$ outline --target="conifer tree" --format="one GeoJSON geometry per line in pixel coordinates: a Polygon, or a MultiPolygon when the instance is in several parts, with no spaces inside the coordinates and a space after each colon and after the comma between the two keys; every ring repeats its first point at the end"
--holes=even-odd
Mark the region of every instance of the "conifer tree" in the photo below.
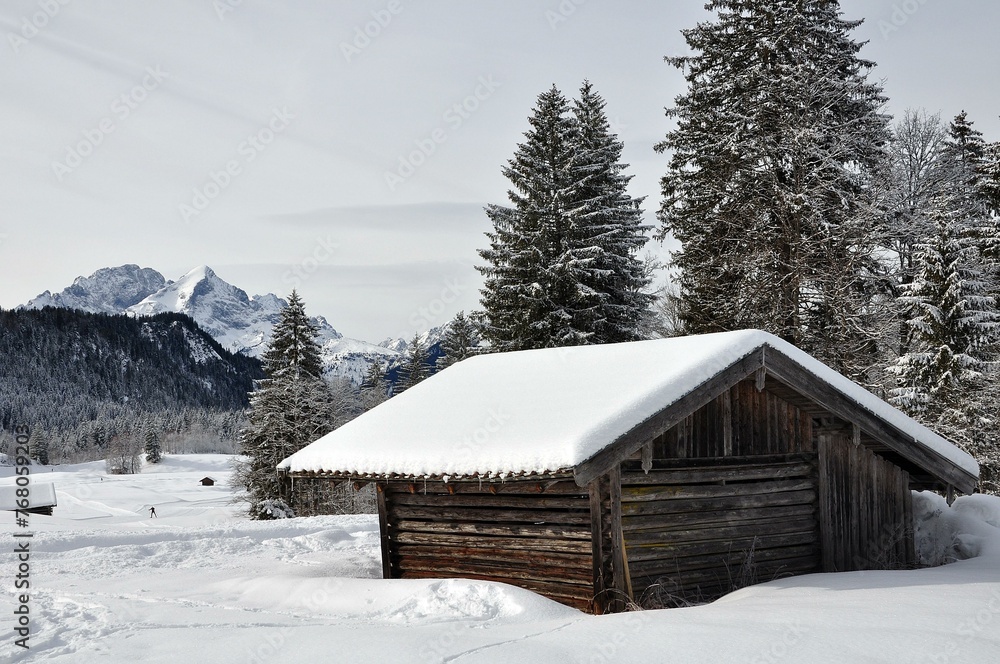
{"type": "Polygon", "coordinates": [[[642,224],[641,199],[634,199],[626,192],[631,175],[625,175],[626,164],[621,163],[623,144],[611,130],[605,111],[605,101],[594,89],[589,81],[585,81],[573,106],[573,115],[577,123],[574,169],[579,186],[575,194],[577,206],[573,212],[570,239],[577,265],[580,303],[577,308],[580,321],[576,326],[591,332],[588,343],[609,343],[638,340],[641,322],[656,296],[644,291],[650,282],[643,263],[636,254],[647,242],[646,232],[653,227],[642,224]]]}
{"type": "MultiPolygon", "coordinates": [[[[1000,141],[987,145],[980,171],[981,177],[980,187],[990,213],[994,220],[1000,217],[1000,141]]],[[[994,221],[994,226],[998,223],[994,221]]]]}
{"type": "Polygon", "coordinates": [[[363,411],[368,411],[388,399],[388,391],[385,376],[385,366],[380,360],[376,359],[369,367],[367,371],[360,387],[360,406],[363,411]]]}
{"type": "Polygon", "coordinates": [[[949,137],[943,150],[945,159],[955,167],[962,184],[974,195],[978,197],[982,196],[979,186],[981,175],[981,170],[988,148],[981,132],[973,127],[974,123],[968,119],[967,111],[962,110],[950,123],[948,131],[949,137]]]}
{"type": "Polygon", "coordinates": [[[981,352],[992,337],[997,318],[993,310],[993,298],[983,294],[985,286],[975,268],[977,257],[975,249],[945,216],[936,220],[936,235],[919,245],[917,256],[919,270],[915,280],[905,288],[905,294],[901,299],[913,309],[914,317],[908,322],[913,340],[912,351],[901,357],[895,369],[903,386],[896,393],[892,400],[912,414],[930,413],[925,419],[933,420],[941,409],[955,406],[967,390],[959,388],[964,382],[981,379],[987,363],[981,352]]]}
{"type": "Polygon", "coordinates": [[[477,353],[480,345],[480,338],[475,326],[471,320],[465,316],[464,311],[459,311],[450,323],[441,341],[441,349],[443,354],[437,359],[436,366],[442,369],[477,353]]]}
{"type": "Polygon", "coordinates": [[[706,5],[717,17],[683,32],[693,54],[666,59],[684,72],[689,88],[667,112],[678,124],[656,148],[671,155],[668,171],[662,179],[661,237],[671,234],[683,248],[673,255],[673,266],[680,269],[681,317],[689,334],[760,327],[798,345],[844,373],[859,378],[873,365],[883,312],[889,300],[875,255],[877,212],[870,186],[883,167],[888,119],[879,111],[885,100],[880,87],[866,79],[873,64],[858,57],[861,45],[850,38],[859,22],[843,20],[836,0],[778,0],[766,3],[753,0],[715,0],[706,5]]]}
{"type": "Polygon", "coordinates": [[[39,464],[45,465],[49,465],[50,461],[49,456],[49,438],[46,432],[36,425],[32,428],[28,443],[30,451],[39,464]]]}
{"type": "Polygon", "coordinates": [[[248,458],[236,468],[234,483],[244,489],[251,518],[260,519],[280,518],[293,515],[275,469],[279,462],[331,430],[331,391],[323,377],[316,327],[306,317],[303,303],[294,289],[274,328],[270,343],[262,358],[266,378],[260,381],[250,396],[250,408],[247,427],[240,434],[241,451],[248,458]]]}
{"type": "Polygon", "coordinates": [[[576,128],[574,120],[568,115],[569,105],[562,93],[554,86],[539,96],[529,123],[531,128],[502,172],[514,187],[507,194],[513,206],[488,205],[486,211],[495,229],[487,234],[491,248],[478,251],[487,264],[476,268],[486,277],[481,300],[484,310],[482,334],[497,352],[583,343],[587,336],[585,331],[572,329],[572,316],[565,310],[565,300],[573,294],[568,272],[571,265],[558,261],[565,251],[565,237],[576,191],[572,166],[576,128]]]}
{"type": "Polygon", "coordinates": [[[486,277],[481,294],[483,336],[493,351],[506,351],[637,339],[639,321],[652,298],[640,292],[649,282],[634,254],[645,242],[638,201],[630,198],[624,190],[630,178],[622,174],[625,166],[619,163],[621,144],[610,131],[602,100],[586,82],[573,109],[555,86],[540,95],[529,121],[531,128],[502,172],[514,187],[507,193],[512,206],[489,205],[486,210],[494,229],[487,234],[491,247],[479,252],[487,264],[476,268],[486,277]]]}
{"type": "Polygon", "coordinates": [[[146,456],[146,462],[154,464],[159,463],[162,459],[162,452],[158,434],[151,425],[147,425],[144,434],[144,449],[146,456]]]}
{"type": "Polygon", "coordinates": [[[976,243],[983,258],[992,264],[987,267],[991,273],[994,290],[1000,282],[1000,236],[996,222],[991,217],[991,206],[988,167],[990,148],[984,140],[981,132],[975,129],[966,112],[962,111],[951,122],[948,132],[949,136],[942,151],[942,170],[949,189],[948,200],[955,210],[960,212],[965,225],[963,229],[976,243]]]}
{"type": "Polygon", "coordinates": [[[430,374],[430,367],[428,363],[428,352],[418,334],[414,334],[413,338],[407,347],[406,354],[399,369],[396,393],[401,393],[427,378],[430,374]]]}
{"type": "Polygon", "coordinates": [[[910,336],[907,351],[891,370],[897,376],[899,387],[892,392],[891,400],[902,409],[960,445],[985,464],[996,459],[997,446],[987,433],[995,429],[996,407],[984,390],[990,364],[991,346],[995,342],[1000,322],[995,299],[989,292],[977,244],[967,231],[969,224],[962,202],[966,198],[961,181],[952,181],[946,191],[935,200],[931,213],[935,224],[935,234],[919,246],[917,257],[918,272],[913,282],[904,287],[903,303],[913,313],[908,325],[910,336]]]}

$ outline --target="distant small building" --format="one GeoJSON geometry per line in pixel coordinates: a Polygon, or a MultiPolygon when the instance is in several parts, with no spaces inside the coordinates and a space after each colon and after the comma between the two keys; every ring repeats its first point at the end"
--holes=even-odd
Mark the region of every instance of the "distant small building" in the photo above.
{"type": "Polygon", "coordinates": [[[461,361],[323,437],[279,464],[297,515],[317,513],[315,485],[376,484],[384,577],[410,579],[458,577],[513,583],[574,607],[599,613],[625,609],[625,598],[651,607],[709,601],[743,585],[795,574],[909,567],[915,563],[911,495],[913,489],[972,493],[980,477],[974,458],[789,343],[762,332],[744,331],[661,340],[481,355],[461,361]]]}
{"type": "MultiPolygon", "coordinates": [[[[52,483],[31,482],[29,486],[29,508],[21,510],[31,513],[51,516],[54,508],[57,504],[55,487],[52,483]]],[[[18,507],[17,486],[12,484],[0,486],[0,510],[11,511],[23,509],[18,507]]]]}
{"type": "Polygon", "coordinates": [[[200,480],[200,483],[204,486],[213,486],[216,484],[216,480],[211,477],[205,477],[200,480]]]}

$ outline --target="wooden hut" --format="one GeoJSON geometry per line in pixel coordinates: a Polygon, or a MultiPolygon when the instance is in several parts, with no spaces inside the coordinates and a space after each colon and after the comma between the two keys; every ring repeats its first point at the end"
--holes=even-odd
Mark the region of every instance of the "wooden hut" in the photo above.
{"type": "Polygon", "coordinates": [[[17,495],[17,491],[20,487],[15,483],[0,486],[0,510],[9,511],[21,511],[36,514],[51,516],[57,504],[56,490],[52,482],[33,482],[28,485],[27,507],[21,507],[24,499],[17,495]]]}
{"type": "Polygon", "coordinates": [[[966,453],[806,354],[766,332],[747,331],[662,340],[478,356],[456,364],[327,435],[279,464],[298,514],[323,513],[322,495],[336,482],[377,485],[384,578],[461,577],[511,583],[590,612],[620,610],[628,600],[655,607],[710,600],[743,585],[801,573],[912,566],[911,489],[972,492],[978,482],[978,465],[966,453]]]}
{"type": "Polygon", "coordinates": [[[214,477],[207,476],[200,480],[201,485],[206,486],[213,486],[217,483],[214,477]]]}

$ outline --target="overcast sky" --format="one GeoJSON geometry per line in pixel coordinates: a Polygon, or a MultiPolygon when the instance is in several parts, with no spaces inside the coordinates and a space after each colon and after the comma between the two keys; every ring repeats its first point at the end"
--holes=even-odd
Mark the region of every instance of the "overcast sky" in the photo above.
{"type": "MultiPolygon", "coordinates": [[[[347,336],[376,341],[441,324],[459,309],[478,306],[477,248],[484,247],[485,203],[504,203],[508,185],[500,170],[518,143],[537,95],[554,83],[572,97],[586,77],[606,99],[609,114],[625,144],[634,195],[643,197],[650,220],[659,202],[658,182],[667,161],[651,149],[670,127],[662,111],[684,89],[682,77],[661,58],[686,50],[679,30],[710,18],[702,0],[560,0],[336,2],[321,0],[163,0],[6,0],[0,7],[0,131],[2,206],[0,213],[0,307],[13,308],[47,289],[57,291],[101,267],[135,263],[176,279],[194,266],[208,264],[223,278],[253,294],[299,289],[311,313],[324,315],[347,336]]],[[[917,106],[950,118],[964,108],[988,140],[1000,140],[999,46],[1000,4],[984,0],[843,0],[845,16],[867,20],[855,37],[870,42],[861,55],[879,63],[873,76],[883,81],[893,115],[917,106]]]]}

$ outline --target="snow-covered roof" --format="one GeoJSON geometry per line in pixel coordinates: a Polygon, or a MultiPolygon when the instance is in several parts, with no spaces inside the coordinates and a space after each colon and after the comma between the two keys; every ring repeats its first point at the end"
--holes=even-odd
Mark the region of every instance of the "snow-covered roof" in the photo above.
{"type": "Polygon", "coordinates": [[[481,355],[461,361],[330,433],[278,464],[291,472],[348,473],[360,475],[441,476],[499,476],[566,471],[588,460],[640,423],[663,410],[731,366],[765,346],[775,350],[917,444],[971,475],[978,476],[978,465],[969,455],[864,389],[783,340],[764,332],[751,330],[647,341],[481,355]]]}
{"type": "MultiPolygon", "coordinates": [[[[54,485],[50,482],[31,482],[29,486],[29,505],[28,509],[53,506],[57,504],[54,485]]],[[[19,487],[14,484],[0,485],[0,510],[10,511],[18,509],[18,498],[16,492],[19,487]]]]}

